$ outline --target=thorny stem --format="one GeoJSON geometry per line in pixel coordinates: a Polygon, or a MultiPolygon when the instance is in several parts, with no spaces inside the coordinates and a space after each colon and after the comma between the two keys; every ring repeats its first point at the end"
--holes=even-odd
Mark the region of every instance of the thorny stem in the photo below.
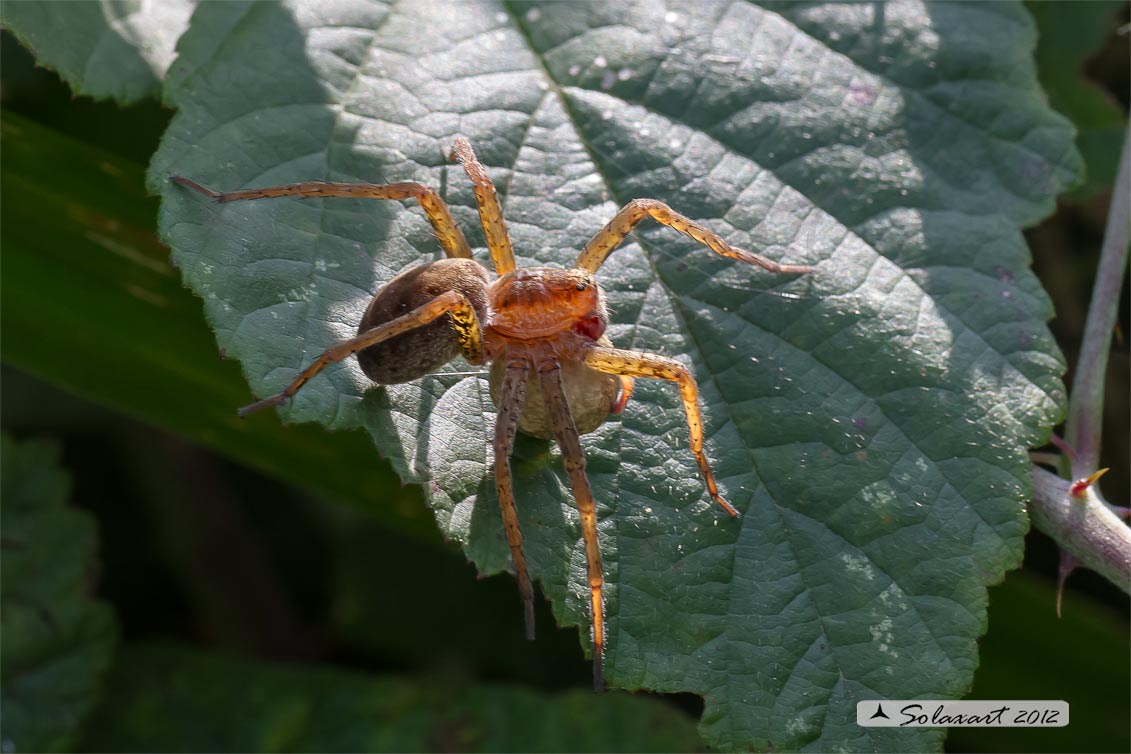
{"type": "MultiPolygon", "coordinates": [[[[1070,397],[1066,429],[1066,445],[1073,451],[1069,456],[1073,479],[1088,477],[1098,469],[1106,373],[1111,337],[1117,316],[1124,271],[1127,265],[1129,237],[1131,230],[1131,131],[1130,127],[1125,138],[1111,203],[1099,265],[1070,397]]],[[[1127,592],[1131,594],[1131,530],[1100,497],[1093,484],[1080,497],[1069,494],[1071,482],[1033,465],[1034,496],[1030,510],[1034,525],[1057,542],[1062,549],[1127,592]]]]}
{"type": "Polygon", "coordinates": [[[1068,493],[1072,482],[1034,465],[1031,470],[1034,487],[1034,500],[1030,510],[1033,522],[1039,529],[1054,538],[1062,549],[1075,557],[1084,566],[1094,570],[1125,591],[1131,594],[1131,529],[1118,518],[1098,496],[1093,485],[1080,497],[1074,497],[1068,493]]]}

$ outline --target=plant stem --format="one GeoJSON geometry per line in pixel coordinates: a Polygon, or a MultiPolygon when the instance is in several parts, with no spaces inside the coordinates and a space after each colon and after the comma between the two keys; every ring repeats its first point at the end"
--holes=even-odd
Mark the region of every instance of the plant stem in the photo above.
{"type": "Polygon", "coordinates": [[[1083,565],[1097,572],[1126,592],[1131,593],[1131,529],[1119,519],[1097,495],[1093,485],[1079,498],[1069,494],[1070,482],[1040,467],[1032,466],[1031,472],[1034,488],[1034,497],[1030,511],[1035,526],[1055,539],[1060,547],[1075,557],[1083,565]]]}
{"type": "Polygon", "coordinates": [[[1076,453],[1072,463],[1072,477],[1077,478],[1085,477],[1098,469],[1104,400],[1104,390],[1111,336],[1117,317],[1123,276],[1128,260],[1128,243],[1131,224],[1131,128],[1125,137],[1118,173],[1113,191],[1101,254],[1081,348],[1077,362],[1068,411],[1065,440],[1076,453]]]}
{"type": "MultiPolygon", "coordinates": [[[[1125,137],[1117,178],[1113,192],[1101,255],[1069,402],[1065,441],[1073,479],[1084,479],[1098,469],[1106,371],[1112,331],[1116,320],[1131,231],[1131,131],[1130,127],[1125,137]]],[[[1102,499],[1094,485],[1090,485],[1078,496],[1069,493],[1072,482],[1034,465],[1031,472],[1035,492],[1030,509],[1034,526],[1055,540],[1062,549],[1127,592],[1131,594],[1131,531],[1102,499]]]]}

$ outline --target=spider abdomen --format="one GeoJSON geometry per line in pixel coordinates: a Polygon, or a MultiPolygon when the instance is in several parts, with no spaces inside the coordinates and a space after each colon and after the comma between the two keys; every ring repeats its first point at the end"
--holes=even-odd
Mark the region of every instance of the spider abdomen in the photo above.
{"type": "MultiPolygon", "coordinates": [[[[394,278],[379,291],[368,307],[357,330],[359,334],[408,313],[450,290],[459,291],[470,301],[481,322],[486,321],[488,309],[488,277],[483,267],[473,260],[460,258],[447,258],[412,268],[394,278]]],[[[357,352],[357,359],[364,373],[378,384],[393,384],[411,381],[436,370],[460,354],[460,346],[450,315],[446,314],[435,321],[357,352]]]]}
{"type": "MultiPolygon", "coordinates": [[[[560,362],[563,384],[571,413],[578,432],[584,434],[591,432],[601,425],[610,414],[620,389],[620,381],[616,376],[597,371],[575,360],[563,358],[560,362]]],[[[538,370],[531,364],[522,411],[520,415],[518,427],[524,434],[552,441],[555,437],[543,399],[538,370]]],[[[489,375],[490,396],[498,409],[498,396],[506,368],[506,359],[499,358],[492,363],[489,375]]],[[[597,341],[599,345],[611,347],[612,343],[603,336],[597,341]]]]}

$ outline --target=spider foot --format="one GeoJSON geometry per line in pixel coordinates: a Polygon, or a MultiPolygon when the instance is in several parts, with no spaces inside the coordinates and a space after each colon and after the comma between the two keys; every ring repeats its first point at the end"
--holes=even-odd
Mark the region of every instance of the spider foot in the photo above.
{"type": "Polygon", "coordinates": [[[525,637],[527,641],[534,641],[536,637],[534,609],[533,600],[524,601],[525,637]]]}
{"type": "Polygon", "coordinates": [[[730,516],[736,518],[740,516],[740,512],[716,492],[711,495],[715,502],[719,504],[730,516]]]}
{"type": "Polygon", "coordinates": [[[281,406],[289,400],[289,396],[284,393],[280,393],[258,401],[240,408],[237,413],[240,418],[244,418],[250,414],[271,406],[281,406]]]}
{"type": "Polygon", "coordinates": [[[221,200],[221,194],[205,187],[200,184],[179,175],[173,175],[168,179],[172,182],[186,187],[190,189],[219,201],[221,200]]]}

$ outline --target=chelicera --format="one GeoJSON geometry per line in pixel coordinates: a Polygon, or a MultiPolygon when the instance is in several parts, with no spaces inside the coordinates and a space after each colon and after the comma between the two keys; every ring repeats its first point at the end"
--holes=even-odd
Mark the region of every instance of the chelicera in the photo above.
{"type": "Polygon", "coordinates": [[[524,611],[527,638],[534,638],[533,592],[527,568],[512,485],[509,458],[517,430],[558,442],[579,513],[586,556],[592,630],[594,687],[603,689],[602,661],[605,638],[602,559],[599,547],[596,506],[586,473],[580,437],[626,405],[636,376],[663,379],[678,385],[689,428],[690,447],[711,498],[733,517],[739,512],[720,495],[703,447],[704,436],[696,382],[686,365],[661,355],[616,349],[604,335],[609,320],[603,293],[595,277],[604,260],[646,216],[694,239],[717,254],[778,273],[807,273],[811,267],[777,263],[757,254],[732,247],[720,236],[653,199],[634,199],[588,242],[572,269],[544,267],[517,269],[494,185],[466,139],[457,137],[450,157],[460,162],[473,185],[479,213],[496,278],[474,259],[470,247],[440,196],[426,185],[411,182],[386,184],[308,182],[220,193],[177,175],[170,180],[221,202],[288,196],[414,199],[420,203],[447,257],[406,271],[386,284],[370,303],[354,337],[323,352],[281,392],[240,409],[240,415],[282,404],[327,366],[355,354],[364,373],[377,384],[394,384],[420,378],[461,354],[471,365],[491,364],[491,395],[498,411],[494,436],[495,482],[524,611]]]}

